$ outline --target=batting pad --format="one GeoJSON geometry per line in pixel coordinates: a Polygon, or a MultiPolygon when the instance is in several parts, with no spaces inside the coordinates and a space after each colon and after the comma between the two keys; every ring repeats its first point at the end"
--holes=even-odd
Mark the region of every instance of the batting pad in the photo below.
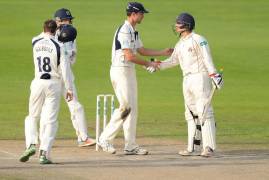
{"type": "Polygon", "coordinates": [[[216,150],[216,129],[215,122],[214,118],[209,118],[211,119],[206,119],[206,120],[203,126],[202,127],[202,133],[203,149],[204,149],[208,146],[214,150],[215,148],[216,150]]]}

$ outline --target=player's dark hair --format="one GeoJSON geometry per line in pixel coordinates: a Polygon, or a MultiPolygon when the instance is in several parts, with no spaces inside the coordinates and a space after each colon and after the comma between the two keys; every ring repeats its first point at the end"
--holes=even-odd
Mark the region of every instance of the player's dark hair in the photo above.
{"type": "Polygon", "coordinates": [[[131,16],[132,12],[126,12],[127,16],[131,16]]]}
{"type": "Polygon", "coordinates": [[[56,22],[53,20],[50,19],[45,21],[43,26],[44,32],[49,32],[53,34],[56,32],[57,26],[56,22]]]}

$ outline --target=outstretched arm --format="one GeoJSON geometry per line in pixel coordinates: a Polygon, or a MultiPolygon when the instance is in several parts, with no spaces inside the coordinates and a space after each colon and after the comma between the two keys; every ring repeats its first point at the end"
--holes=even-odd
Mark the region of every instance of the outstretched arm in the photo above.
{"type": "Polygon", "coordinates": [[[173,49],[172,48],[168,48],[161,50],[155,50],[142,47],[138,49],[139,54],[143,55],[144,56],[169,56],[173,53],[173,49]]]}
{"type": "Polygon", "coordinates": [[[179,64],[180,57],[178,51],[177,53],[177,49],[175,48],[171,56],[165,60],[161,62],[160,66],[160,70],[162,70],[166,69],[171,68],[179,64]]]}
{"type": "Polygon", "coordinates": [[[140,58],[133,53],[131,49],[125,49],[123,50],[125,58],[125,59],[134,63],[137,64],[147,67],[151,66],[155,68],[158,68],[159,64],[159,62],[152,62],[146,61],[140,58]]]}

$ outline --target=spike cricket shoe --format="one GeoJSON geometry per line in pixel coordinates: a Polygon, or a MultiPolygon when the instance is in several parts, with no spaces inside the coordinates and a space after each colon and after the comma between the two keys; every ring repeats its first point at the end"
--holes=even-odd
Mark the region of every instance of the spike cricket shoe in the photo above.
{"type": "Polygon", "coordinates": [[[115,154],[116,153],[116,149],[114,148],[113,144],[110,143],[106,141],[102,141],[99,143],[98,144],[103,150],[103,151],[111,154],[115,154]]]}
{"type": "Polygon", "coordinates": [[[52,160],[51,162],[49,159],[47,159],[45,155],[41,155],[39,158],[40,165],[41,164],[52,164],[52,160]]]}
{"type": "Polygon", "coordinates": [[[29,148],[25,150],[23,154],[20,158],[20,160],[19,158],[20,162],[27,162],[31,156],[32,156],[36,153],[36,149],[35,144],[31,144],[29,148]]]}
{"type": "Polygon", "coordinates": [[[179,151],[178,154],[182,156],[199,156],[200,154],[198,152],[194,151],[191,152],[187,150],[181,150],[183,151],[179,151]]]}
{"type": "Polygon", "coordinates": [[[208,146],[207,146],[203,152],[201,154],[202,157],[211,157],[215,154],[214,153],[213,149],[208,146]]]}
{"type": "Polygon", "coordinates": [[[83,147],[92,146],[96,144],[96,141],[95,140],[91,138],[88,138],[84,141],[79,141],[78,143],[78,147],[83,147]]]}
{"type": "Polygon", "coordinates": [[[47,158],[46,155],[47,154],[46,151],[42,150],[40,150],[39,160],[40,164],[52,164],[52,161],[47,158]]]}
{"type": "Polygon", "coordinates": [[[137,147],[132,150],[124,150],[124,154],[127,155],[147,155],[148,153],[149,152],[145,149],[139,148],[141,147],[137,147]]]}

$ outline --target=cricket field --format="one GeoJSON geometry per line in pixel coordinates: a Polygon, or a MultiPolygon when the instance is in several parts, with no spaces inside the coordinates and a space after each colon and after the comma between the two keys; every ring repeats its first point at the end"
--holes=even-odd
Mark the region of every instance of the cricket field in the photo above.
{"type": "MultiPolygon", "coordinates": [[[[141,67],[137,66],[138,92],[138,104],[139,110],[137,132],[138,141],[152,152],[149,156],[139,157],[124,157],[121,151],[114,157],[95,152],[93,148],[79,150],[76,146],[76,135],[71,123],[69,110],[62,99],[59,117],[59,127],[55,144],[52,154],[58,164],[44,167],[39,165],[36,156],[29,163],[23,164],[19,163],[17,159],[24,149],[24,119],[28,112],[29,87],[34,74],[32,54],[31,39],[42,31],[42,26],[44,21],[53,17],[55,10],[64,7],[70,9],[75,18],[73,23],[78,31],[77,41],[78,47],[77,61],[73,69],[80,102],[83,104],[87,118],[89,134],[94,137],[95,127],[96,95],[104,93],[113,93],[109,75],[112,40],[116,28],[122,24],[126,18],[125,9],[128,1],[124,0],[63,0],[59,1],[23,0],[0,0],[1,27],[0,60],[0,163],[0,179],[32,179],[28,174],[32,172],[36,179],[61,179],[58,173],[69,173],[66,179],[108,179],[112,173],[111,179],[180,179],[185,174],[188,179],[246,179],[269,179],[269,112],[269,93],[268,72],[269,64],[268,57],[269,1],[265,0],[252,1],[248,0],[184,0],[140,0],[151,13],[145,15],[143,22],[136,26],[145,47],[155,49],[174,47],[179,38],[173,34],[171,26],[175,23],[175,18],[182,12],[189,12],[195,17],[196,23],[195,32],[204,36],[208,40],[215,65],[219,69],[224,68],[224,86],[222,90],[217,91],[213,99],[213,103],[217,125],[217,143],[219,148],[215,158],[205,160],[201,158],[193,159],[182,158],[177,155],[178,150],[184,148],[186,144],[187,134],[186,122],[184,118],[184,110],[182,90],[182,75],[179,67],[151,74],[141,67]],[[216,175],[204,176],[215,170],[216,175]],[[85,173],[77,174],[88,170],[89,174],[85,173]],[[65,172],[65,168],[70,169],[65,172]]],[[[123,145],[122,131],[116,141],[120,151],[123,145]]],[[[142,57],[149,61],[151,57],[142,57]]]]}

